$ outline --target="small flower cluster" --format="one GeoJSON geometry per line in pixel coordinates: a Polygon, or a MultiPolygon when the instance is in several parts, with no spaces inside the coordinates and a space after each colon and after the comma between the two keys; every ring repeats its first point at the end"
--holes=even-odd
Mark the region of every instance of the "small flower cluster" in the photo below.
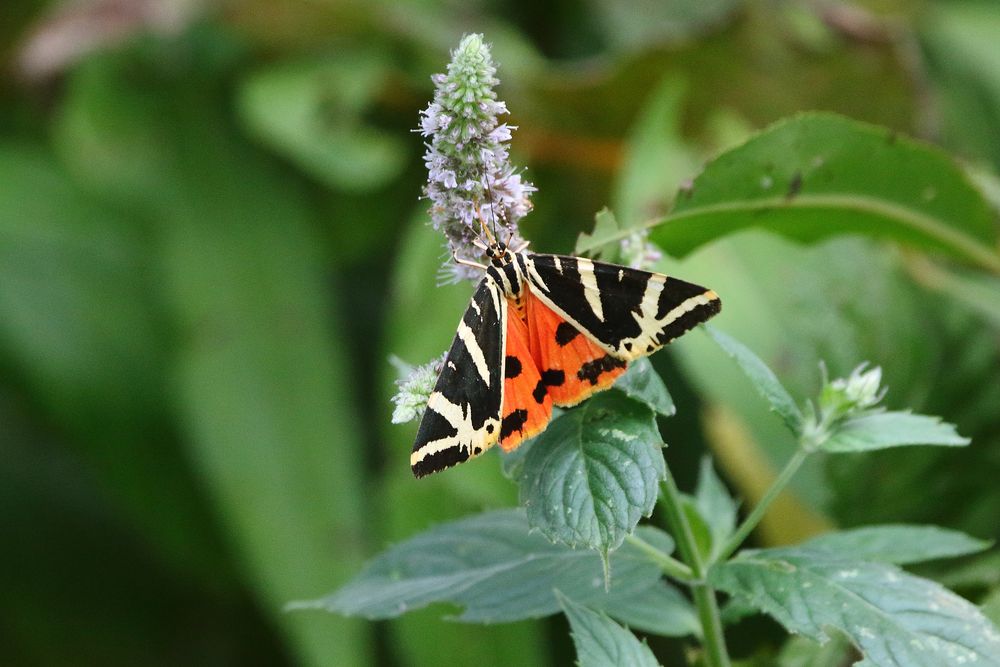
{"type": "Polygon", "coordinates": [[[807,404],[807,415],[803,429],[804,441],[818,443],[826,439],[834,426],[844,420],[866,412],[879,411],[877,407],[884,397],[888,389],[881,387],[882,371],[880,367],[868,369],[866,361],[855,368],[847,378],[828,379],[825,366],[821,366],[823,378],[823,384],[816,407],[811,402],[807,404]]]}
{"type": "MultiPolygon", "coordinates": [[[[505,103],[497,100],[494,87],[499,83],[488,46],[478,33],[464,37],[453,53],[446,74],[436,74],[432,78],[436,88],[433,100],[422,113],[420,133],[429,140],[424,158],[429,174],[424,193],[431,202],[430,212],[433,226],[445,234],[451,254],[470,259],[482,254],[472,243],[479,236],[480,218],[491,224],[495,220],[507,226],[509,238],[501,239],[513,245],[521,243],[516,224],[531,209],[530,194],[536,190],[532,184],[523,180],[510,164],[507,145],[514,127],[498,121],[498,116],[508,112],[505,103]]],[[[451,281],[479,278],[478,272],[452,262],[450,257],[445,268],[451,281]]]]}
{"type": "Polygon", "coordinates": [[[648,241],[648,231],[644,229],[634,230],[631,234],[620,241],[620,257],[622,262],[632,268],[648,270],[662,259],[662,252],[652,243],[648,241]]]}
{"type": "Polygon", "coordinates": [[[414,367],[394,357],[391,360],[398,370],[400,377],[396,380],[397,392],[392,398],[394,408],[391,420],[394,424],[404,423],[421,418],[425,410],[431,393],[444,364],[445,354],[424,365],[414,367]]]}

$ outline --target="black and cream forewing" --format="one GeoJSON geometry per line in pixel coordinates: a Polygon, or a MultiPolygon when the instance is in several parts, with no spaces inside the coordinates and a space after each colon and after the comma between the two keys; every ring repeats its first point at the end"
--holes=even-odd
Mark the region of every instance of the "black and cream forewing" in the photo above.
{"type": "Polygon", "coordinates": [[[415,476],[421,477],[465,461],[484,452],[498,440],[501,422],[501,408],[503,399],[504,347],[503,336],[506,329],[507,303],[503,289],[487,274],[479,284],[459,325],[419,427],[411,456],[411,467],[415,476]]]}
{"type": "Polygon", "coordinates": [[[520,253],[518,258],[532,290],[544,303],[577,327],[613,356],[628,361],[647,355],[718,313],[722,307],[719,297],[710,289],[661,274],[581,258],[542,254],[520,253]]]}

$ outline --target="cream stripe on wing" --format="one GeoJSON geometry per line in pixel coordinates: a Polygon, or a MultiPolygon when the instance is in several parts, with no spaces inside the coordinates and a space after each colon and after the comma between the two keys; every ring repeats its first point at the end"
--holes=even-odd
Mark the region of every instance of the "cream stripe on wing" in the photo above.
{"type": "Polygon", "coordinates": [[[604,321],[603,307],[601,302],[600,293],[595,276],[593,263],[589,260],[582,258],[577,258],[577,266],[581,281],[584,287],[584,294],[587,301],[598,320],[602,322],[604,321]]]}
{"type": "Polygon", "coordinates": [[[483,352],[475,337],[474,333],[464,321],[459,323],[457,334],[464,344],[481,378],[488,388],[490,385],[490,372],[483,352]]]}

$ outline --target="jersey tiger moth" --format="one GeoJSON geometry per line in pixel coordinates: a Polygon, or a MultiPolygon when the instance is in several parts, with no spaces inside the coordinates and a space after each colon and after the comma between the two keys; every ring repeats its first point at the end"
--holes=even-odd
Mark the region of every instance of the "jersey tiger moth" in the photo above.
{"type": "Polygon", "coordinates": [[[514,251],[493,240],[485,251],[490,261],[458,328],[419,426],[411,457],[411,469],[418,478],[479,456],[496,443],[507,452],[546,428],[554,406],[571,406],[608,387],[624,372],[629,362],[653,352],[719,312],[722,302],[712,290],[661,274],[582,258],[514,251]]]}

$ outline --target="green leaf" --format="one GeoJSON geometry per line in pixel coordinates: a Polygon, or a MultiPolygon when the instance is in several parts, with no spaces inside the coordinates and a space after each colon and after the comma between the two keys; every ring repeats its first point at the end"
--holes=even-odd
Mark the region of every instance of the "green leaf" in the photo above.
{"type": "Polygon", "coordinates": [[[1000,629],[1000,589],[995,589],[981,602],[980,607],[986,617],[992,621],[1000,629]]]}
{"type": "MultiPolygon", "coordinates": [[[[630,627],[647,633],[673,637],[698,635],[702,630],[694,606],[683,594],[661,578],[643,591],[635,592],[627,596],[616,596],[613,588],[611,598],[602,608],[611,616],[630,627]]],[[[652,530],[644,526],[641,531],[652,530]]]]}
{"type": "Polygon", "coordinates": [[[604,206],[595,216],[594,227],[590,233],[581,232],[578,237],[574,253],[578,255],[587,255],[593,257],[600,257],[603,261],[612,262],[617,262],[620,255],[620,242],[624,235],[624,229],[617,220],[615,214],[608,208],[604,206]]]}
{"type": "Polygon", "coordinates": [[[790,632],[802,634],[822,643],[828,639],[825,627],[834,627],[846,634],[865,656],[868,665],[883,667],[938,667],[942,665],[975,664],[985,667],[1000,665],[1000,634],[975,606],[934,582],[911,575],[892,565],[862,562],[814,549],[790,548],[748,552],[727,563],[716,566],[710,573],[710,583],[729,594],[746,601],[772,616],[790,632]]]}
{"type": "Polygon", "coordinates": [[[757,226],[803,241],[813,241],[836,234],[859,233],[888,238],[921,248],[939,251],[999,273],[1000,257],[996,251],[997,233],[988,204],[950,157],[929,146],[898,135],[893,131],[829,114],[810,113],[783,120],[709,163],[668,217],[656,222],[650,239],[671,253],[681,257],[704,243],[746,227],[757,226]]]}
{"type": "Polygon", "coordinates": [[[813,538],[802,544],[803,548],[818,549],[830,552],[835,555],[861,560],[903,565],[942,558],[955,557],[980,552],[990,547],[992,542],[977,539],[958,531],[932,526],[902,525],[877,525],[829,533],[813,538]]]}
{"type": "Polygon", "coordinates": [[[264,143],[295,161],[304,170],[332,187],[358,191],[376,188],[396,177],[404,167],[405,151],[400,139],[366,125],[362,118],[366,109],[385,82],[388,70],[384,57],[374,50],[354,52],[335,59],[282,63],[256,72],[243,83],[239,98],[239,112],[250,131],[264,143]]]}
{"type": "Polygon", "coordinates": [[[628,396],[645,404],[656,413],[667,417],[672,416],[676,413],[676,408],[670,395],[665,385],[660,377],[656,372],[648,358],[640,358],[631,364],[626,372],[615,383],[614,387],[622,391],[628,396]]]}
{"type": "Polygon", "coordinates": [[[964,446],[969,444],[969,439],[958,435],[953,425],[943,422],[939,418],[907,412],[894,411],[869,413],[848,419],[835,427],[834,433],[819,446],[822,450],[832,452],[852,452],[867,451],[899,446],[917,445],[964,446]]]}
{"type": "Polygon", "coordinates": [[[618,547],[642,517],[650,515],[658,496],[658,484],[665,476],[665,463],[660,450],[662,443],[653,414],[648,407],[617,392],[605,392],[586,401],[583,405],[560,416],[538,437],[525,458],[520,498],[527,511],[529,523],[550,539],[575,547],[586,547],[606,553],[618,547]]]}
{"type": "Polygon", "coordinates": [[[557,598],[571,626],[573,640],[576,648],[579,667],[617,667],[624,665],[639,667],[655,667],[658,663],[647,645],[636,638],[633,634],[610,619],[607,615],[592,610],[574,601],[557,591],[557,598]]]}
{"type": "Polygon", "coordinates": [[[735,530],[737,518],[737,504],[730,495],[727,489],[716,473],[709,457],[703,457],[694,497],[694,506],[706,525],[710,536],[711,544],[708,556],[713,561],[727,540],[735,530]]]}
{"type": "MultiPolygon", "coordinates": [[[[601,561],[593,552],[573,549],[550,542],[529,527],[523,510],[500,510],[477,515],[441,525],[397,545],[371,560],[364,571],[343,587],[321,600],[293,603],[292,609],[317,609],[375,619],[392,618],[433,603],[447,602],[463,608],[456,620],[479,623],[495,623],[547,616],[559,610],[553,589],[570,592],[578,602],[610,611],[630,606],[630,599],[647,600],[648,590],[660,580],[660,570],[643,555],[627,545],[611,556],[612,582],[611,593],[605,592],[601,561]]],[[[643,530],[643,538],[664,546],[658,534],[643,530]]]]}
{"type": "Polygon", "coordinates": [[[728,335],[710,326],[705,326],[706,330],[714,341],[731,357],[736,360],[741,369],[750,380],[758,394],[765,398],[773,411],[777,412],[789,429],[796,435],[800,434],[803,418],[802,414],[789,393],[763,361],[744,345],[728,335]]]}
{"type": "MultiPolygon", "coordinates": [[[[621,392],[631,398],[646,404],[652,411],[664,416],[673,416],[676,412],[676,408],[666,386],[647,358],[640,358],[631,364],[626,372],[614,384],[613,389],[621,392]]],[[[521,443],[518,448],[510,452],[501,452],[503,472],[510,479],[519,481],[523,473],[525,459],[538,438],[536,437],[521,443]]],[[[554,407],[551,420],[555,421],[565,411],[554,407]]]]}
{"type": "Polygon", "coordinates": [[[847,664],[852,651],[849,641],[845,639],[841,633],[833,632],[830,640],[822,645],[806,637],[791,637],[785,644],[777,657],[777,667],[843,667],[847,664]]]}

